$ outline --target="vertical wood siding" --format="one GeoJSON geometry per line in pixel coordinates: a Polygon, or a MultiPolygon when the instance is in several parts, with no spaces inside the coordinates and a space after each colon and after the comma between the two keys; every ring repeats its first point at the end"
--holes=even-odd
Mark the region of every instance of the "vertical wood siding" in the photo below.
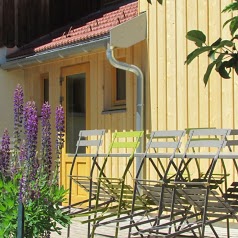
{"type": "MultiPolygon", "coordinates": [[[[238,78],[235,74],[231,79],[221,79],[218,74],[213,72],[206,88],[203,82],[203,76],[209,61],[205,54],[196,59],[188,66],[184,64],[186,57],[195,47],[194,43],[186,40],[186,34],[189,30],[198,29],[203,31],[207,36],[207,41],[211,44],[221,36],[225,39],[229,37],[229,30],[227,26],[224,30],[222,25],[231,15],[221,12],[226,5],[232,2],[231,0],[166,0],[162,6],[156,1],[151,1],[152,5],[143,0],[139,0],[139,7],[140,11],[147,11],[148,23],[148,44],[149,78],[146,85],[147,95],[146,114],[147,122],[146,126],[148,131],[165,129],[181,129],[193,127],[237,128],[238,124],[238,107],[237,103],[238,91],[238,78]]],[[[233,165],[227,161],[228,170],[232,173],[229,180],[237,179],[237,175],[234,171],[233,165]]],[[[216,171],[222,171],[219,166],[216,171]]],[[[149,174],[149,167],[146,172],[149,174]]]]}
{"type": "MultiPolygon", "coordinates": [[[[105,51],[89,54],[88,54],[68,59],[55,61],[51,63],[44,64],[37,66],[26,68],[25,71],[26,100],[36,100],[37,107],[41,107],[40,102],[42,102],[39,88],[41,87],[40,76],[45,73],[49,73],[49,79],[50,91],[49,99],[53,112],[59,103],[60,92],[61,90],[59,81],[60,73],[62,67],[74,65],[82,63],[89,62],[90,66],[90,92],[88,92],[90,95],[90,114],[89,129],[106,129],[106,135],[104,139],[103,147],[101,148],[100,152],[107,152],[111,141],[112,133],[116,131],[129,131],[135,129],[136,91],[136,78],[134,74],[127,72],[127,79],[126,83],[127,89],[126,99],[127,97],[126,111],[120,112],[103,112],[106,108],[105,100],[110,100],[110,98],[104,98],[111,89],[109,88],[111,77],[112,67],[106,57],[105,51]]],[[[142,52],[145,47],[145,43],[141,43],[131,48],[117,50],[115,54],[116,58],[125,58],[127,63],[131,63],[136,62],[137,65],[145,70],[145,67],[142,63],[143,55],[145,58],[145,53],[142,52]]],[[[121,176],[127,163],[127,159],[120,159],[116,158],[112,161],[109,161],[108,165],[106,168],[106,173],[111,176],[121,176]]],[[[54,127],[54,117],[51,117],[52,127],[54,127]]],[[[131,172],[134,176],[134,169],[132,168],[131,172]]],[[[56,141],[53,134],[52,141],[56,141]]],[[[94,177],[98,177],[96,173],[94,177]]],[[[132,179],[129,180],[132,184],[132,179]]]]}
{"type": "MultiPolygon", "coordinates": [[[[186,57],[195,47],[194,43],[186,40],[185,36],[188,31],[194,29],[201,29],[207,36],[208,43],[212,43],[221,35],[225,38],[230,35],[228,29],[222,30],[223,23],[229,18],[229,14],[221,14],[221,10],[232,0],[166,0],[163,6],[154,1],[149,5],[146,0],[139,0],[140,11],[147,11],[148,23],[148,40],[131,48],[118,50],[116,56],[126,58],[126,62],[140,66],[145,75],[145,97],[146,133],[156,130],[169,130],[195,127],[238,128],[238,107],[237,103],[238,87],[238,78],[235,74],[230,80],[221,79],[218,74],[213,72],[206,88],[202,80],[209,61],[205,54],[196,59],[188,66],[184,64],[186,57]]],[[[110,77],[110,65],[104,51],[95,53],[46,64],[26,69],[26,84],[28,89],[28,98],[32,98],[37,91],[37,82],[40,74],[49,72],[50,78],[50,102],[53,109],[58,105],[60,92],[59,79],[61,67],[86,62],[90,62],[90,92],[91,96],[90,107],[91,114],[90,123],[91,129],[106,129],[107,133],[104,140],[102,151],[107,151],[113,131],[131,130],[135,129],[136,93],[136,79],[132,73],[127,73],[127,112],[115,113],[102,113],[105,108],[104,98],[110,77]]],[[[118,176],[123,170],[123,166],[126,162],[115,159],[113,163],[108,163],[107,172],[118,176]]],[[[230,181],[238,178],[231,163],[227,162],[230,181]]],[[[156,177],[149,165],[146,169],[147,177],[156,177]]],[[[220,165],[216,171],[221,171],[220,165]]]]}

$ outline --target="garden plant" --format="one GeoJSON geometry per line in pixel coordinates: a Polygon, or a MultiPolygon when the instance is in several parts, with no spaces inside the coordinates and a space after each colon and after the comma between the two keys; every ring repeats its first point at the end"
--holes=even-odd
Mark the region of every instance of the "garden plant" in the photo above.
{"type": "Polygon", "coordinates": [[[203,78],[204,84],[207,85],[210,75],[213,69],[218,72],[221,78],[227,79],[232,78],[230,77],[233,68],[235,72],[238,76],[238,52],[236,44],[238,37],[237,33],[238,25],[238,16],[234,14],[238,11],[238,0],[236,0],[229,4],[223,9],[222,13],[232,12],[233,16],[223,23],[223,27],[229,25],[230,35],[231,35],[229,39],[222,39],[221,37],[211,44],[206,42],[207,38],[203,32],[199,30],[192,30],[187,33],[186,38],[189,40],[194,42],[197,48],[189,54],[185,62],[186,64],[190,64],[195,58],[204,53],[207,53],[211,61],[207,68],[203,78]]]}
{"type": "MultiPolygon", "coordinates": [[[[206,87],[209,80],[212,70],[216,69],[215,70],[219,74],[221,78],[227,79],[231,78],[231,74],[233,69],[238,76],[238,50],[236,44],[238,37],[237,31],[238,29],[238,16],[235,14],[238,10],[238,0],[233,0],[230,4],[226,5],[222,12],[223,13],[232,13],[232,17],[228,19],[228,20],[224,22],[223,27],[229,26],[230,34],[230,39],[223,39],[220,37],[212,43],[210,45],[207,41],[207,37],[202,31],[198,30],[190,30],[186,35],[187,39],[194,42],[196,46],[195,50],[194,50],[188,54],[185,63],[189,64],[197,57],[202,54],[206,53],[210,59],[210,62],[203,77],[203,81],[206,87]]],[[[157,0],[158,3],[162,5],[165,1],[161,0],[157,0]]],[[[146,1],[151,4],[154,2],[151,0],[146,1]]]]}
{"type": "Polygon", "coordinates": [[[59,207],[64,200],[68,191],[58,184],[58,175],[59,171],[61,150],[63,145],[64,127],[64,112],[62,106],[58,106],[55,113],[56,137],[55,150],[52,149],[51,132],[52,130],[50,122],[51,114],[51,107],[48,102],[44,103],[41,110],[41,118],[38,122],[37,109],[34,101],[24,103],[22,86],[18,85],[15,90],[14,95],[14,119],[13,148],[10,147],[10,135],[6,128],[3,133],[0,157],[0,237],[16,237],[17,231],[18,207],[19,203],[23,204],[24,208],[24,237],[30,238],[37,237],[50,237],[50,232],[57,232],[60,234],[61,229],[59,225],[66,226],[70,223],[70,219],[68,215],[63,213],[59,207]],[[40,146],[37,146],[38,140],[38,125],[41,121],[41,141],[40,146]],[[56,153],[56,161],[53,161],[53,153],[56,153]]]}

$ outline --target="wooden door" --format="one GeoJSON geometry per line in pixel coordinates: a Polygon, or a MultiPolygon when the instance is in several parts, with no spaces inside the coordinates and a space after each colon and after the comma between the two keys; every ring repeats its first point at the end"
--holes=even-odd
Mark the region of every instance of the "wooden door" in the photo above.
{"type": "MultiPolygon", "coordinates": [[[[78,138],[79,131],[82,130],[89,129],[88,123],[89,119],[89,112],[88,108],[89,104],[89,63],[62,68],[61,72],[61,76],[63,80],[62,85],[62,97],[63,101],[62,104],[64,108],[65,114],[65,145],[62,152],[61,173],[61,181],[65,188],[69,189],[69,176],[72,163],[73,157],[75,153],[76,145],[78,138]]],[[[81,157],[81,158],[78,157],[74,166],[73,175],[84,176],[89,176],[90,172],[90,158],[81,157]]],[[[73,182],[72,191],[72,203],[76,203],[87,198],[88,194],[81,188],[73,182]]],[[[86,153],[86,149],[82,148],[78,153],[86,153]]]]}

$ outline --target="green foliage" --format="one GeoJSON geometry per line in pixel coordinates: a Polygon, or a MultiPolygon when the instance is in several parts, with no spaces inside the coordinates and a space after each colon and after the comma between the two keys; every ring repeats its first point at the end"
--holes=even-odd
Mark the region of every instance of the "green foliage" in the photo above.
{"type": "Polygon", "coordinates": [[[192,41],[194,41],[197,46],[200,47],[206,42],[206,37],[203,32],[202,32],[198,30],[191,30],[193,31],[189,31],[186,36],[186,38],[192,41]]]}
{"type": "Polygon", "coordinates": [[[16,178],[11,179],[9,178],[3,179],[2,175],[0,175],[0,192],[1,190],[0,197],[0,237],[7,238],[11,237],[15,237],[17,227],[18,199],[19,188],[18,185],[19,180],[19,176],[14,177],[16,178]]]}
{"type": "MultiPolygon", "coordinates": [[[[230,33],[232,38],[227,40],[222,40],[222,38],[219,38],[214,42],[210,45],[206,44],[206,35],[202,32],[198,30],[192,30],[187,33],[186,38],[189,40],[194,42],[197,48],[190,53],[189,53],[185,62],[186,64],[190,64],[195,58],[208,51],[208,56],[212,61],[208,66],[203,78],[205,85],[207,85],[210,76],[213,69],[218,72],[221,77],[228,80],[231,76],[230,75],[233,68],[238,75],[238,53],[235,42],[238,38],[238,35],[234,35],[238,28],[238,16],[234,16],[226,21],[223,26],[229,25],[230,33]]],[[[223,13],[227,12],[236,11],[238,10],[238,0],[235,0],[234,2],[228,5],[223,9],[223,13]]]]}
{"type": "Polygon", "coordinates": [[[62,212],[59,206],[64,200],[64,196],[66,195],[66,190],[63,189],[63,187],[58,187],[57,185],[53,185],[49,186],[43,179],[41,182],[41,196],[36,200],[30,200],[25,208],[25,227],[28,227],[25,230],[25,237],[44,237],[48,231],[54,231],[61,235],[60,229],[57,224],[61,224],[64,227],[68,225],[70,221],[68,216],[62,212]]]}
{"type": "Polygon", "coordinates": [[[190,64],[194,59],[195,58],[201,54],[207,51],[211,51],[212,49],[212,47],[208,46],[206,46],[202,47],[204,46],[201,47],[197,49],[196,49],[187,56],[187,60],[185,62],[186,64],[190,64]]]}
{"type": "MultiPolygon", "coordinates": [[[[52,165],[49,155],[51,155],[51,146],[48,147],[47,153],[42,153],[38,158],[37,148],[34,143],[28,143],[28,148],[26,145],[27,139],[32,138],[37,142],[37,131],[33,130],[25,131],[26,136],[25,140],[21,140],[21,130],[23,122],[26,129],[32,129],[32,125],[38,124],[35,107],[28,107],[35,104],[27,103],[24,110],[20,110],[23,106],[23,92],[19,84],[14,94],[14,128],[15,132],[14,143],[14,151],[10,152],[9,144],[10,140],[6,135],[2,141],[2,148],[8,148],[8,153],[0,153],[0,187],[0,238],[11,238],[16,237],[17,231],[21,232],[21,226],[18,227],[18,216],[21,218],[21,214],[17,211],[24,206],[24,238],[43,238],[50,237],[50,232],[57,232],[59,235],[61,231],[59,224],[65,227],[70,223],[70,219],[69,215],[63,213],[59,206],[64,202],[65,197],[68,191],[58,185],[57,177],[58,173],[52,165]],[[24,114],[24,122],[23,119],[23,112],[31,112],[31,118],[28,114],[24,114]],[[30,111],[30,109],[35,109],[35,111],[30,111]],[[50,169],[54,169],[52,174],[50,169]],[[47,163],[45,158],[49,159],[47,163]],[[10,161],[6,164],[7,159],[10,161]],[[28,122],[35,122],[31,124],[28,122]],[[46,165],[48,169],[46,171],[46,165]]],[[[47,135],[51,134],[49,119],[50,112],[48,104],[44,104],[42,112],[42,127],[47,135]]],[[[57,114],[60,119],[57,119],[57,124],[60,129],[62,137],[64,129],[61,127],[64,123],[62,107],[57,107],[62,110],[57,114]]],[[[42,137],[42,142],[41,146],[43,149],[47,141],[49,146],[51,137],[42,137]]],[[[57,146],[57,155],[59,156],[62,149],[57,146]]],[[[57,145],[59,144],[57,137],[57,145]]]]}
{"type": "MultiPolygon", "coordinates": [[[[228,23],[230,23],[229,27],[231,35],[232,35],[232,37],[238,28],[238,17],[236,16],[235,16],[231,18],[226,21],[223,25],[224,28],[228,23]]],[[[224,13],[227,12],[233,12],[238,10],[238,0],[235,0],[235,1],[230,4],[229,4],[224,8],[222,12],[224,13]]]]}
{"type": "MultiPolygon", "coordinates": [[[[70,219],[68,215],[62,212],[59,206],[65,200],[65,196],[67,192],[64,188],[59,186],[55,184],[50,185],[44,177],[42,177],[39,182],[40,188],[40,195],[38,199],[29,200],[25,206],[25,213],[24,222],[25,232],[24,237],[28,238],[37,237],[46,237],[48,232],[56,232],[61,235],[61,228],[59,228],[59,224],[65,227],[70,223],[70,219]]],[[[18,174],[13,178],[4,178],[0,175],[0,191],[1,189],[0,198],[0,237],[7,238],[12,237],[16,237],[17,225],[18,210],[19,198],[19,182],[20,174],[18,174]]]]}
{"type": "Polygon", "coordinates": [[[226,6],[225,7],[222,12],[224,13],[225,12],[229,12],[238,10],[238,0],[235,0],[235,2],[233,2],[230,4],[229,4],[226,6]]]}

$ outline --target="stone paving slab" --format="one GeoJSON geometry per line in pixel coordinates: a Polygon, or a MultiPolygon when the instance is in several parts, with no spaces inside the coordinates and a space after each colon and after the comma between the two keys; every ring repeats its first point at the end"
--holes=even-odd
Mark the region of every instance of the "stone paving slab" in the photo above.
{"type": "MultiPolygon", "coordinates": [[[[70,238],[87,238],[87,224],[81,224],[81,222],[82,218],[74,218],[72,221],[70,232],[70,238]]],[[[98,227],[96,231],[98,231],[96,232],[104,235],[97,235],[94,237],[101,238],[114,237],[115,225],[110,224],[110,225],[98,227]]],[[[224,223],[218,223],[220,224],[216,224],[215,229],[219,236],[219,238],[227,238],[226,228],[224,223]]],[[[231,233],[230,238],[238,238],[238,223],[234,223],[231,227],[230,232],[231,233]]],[[[62,230],[62,234],[60,235],[53,233],[51,234],[51,238],[67,238],[67,228],[63,228],[62,230]]],[[[127,238],[128,236],[128,230],[120,230],[119,233],[119,238],[127,238]]],[[[206,226],[206,238],[208,237],[213,238],[215,237],[210,228],[206,226]]],[[[151,235],[150,238],[154,238],[151,235]]]]}

